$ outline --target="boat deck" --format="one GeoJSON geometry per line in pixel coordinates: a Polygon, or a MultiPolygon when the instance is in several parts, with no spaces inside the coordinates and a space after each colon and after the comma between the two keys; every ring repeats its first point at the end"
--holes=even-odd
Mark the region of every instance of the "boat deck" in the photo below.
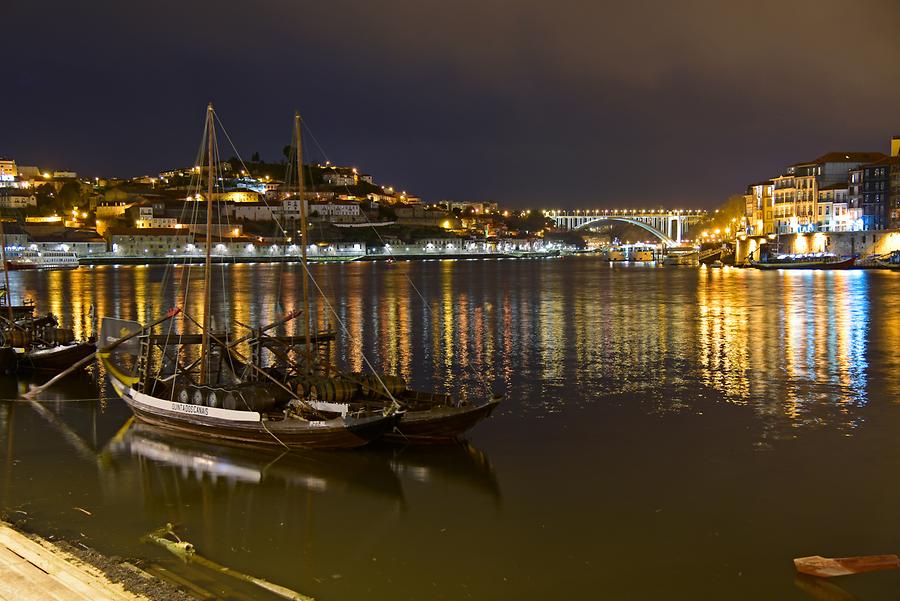
{"type": "Polygon", "coordinates": [[[68,601],[106,601],[143,600],[148,598],[126,591],[122,585],[113,583],[94,567],[87,565],[48,542],[34,540],[16,531],[5,524],[0,523],[0,600],[18,601],[45,600],[68,601]]]}

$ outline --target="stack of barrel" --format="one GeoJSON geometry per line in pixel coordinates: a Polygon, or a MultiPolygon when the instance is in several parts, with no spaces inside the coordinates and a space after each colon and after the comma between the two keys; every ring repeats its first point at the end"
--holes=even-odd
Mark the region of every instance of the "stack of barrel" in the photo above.
{"type": "Polygon", "coordinates": [[[314,376],[303,378],[297,383],[296,391],[302,398],[311,396],[320,401],[336,403],[346,403],[351,401],[355,396],[360,395],[365,399],[376,399],[382,397],[396,396],[402,394],[406,389],[406,382],[402,377],[390,375],[362,374],[354,374],[347,376],[340,376],[330,377],[314,376]]]}
{"type": "Polygon", "coordinates": [[[264,413],[273,410],[276,404],[276,399],[269,389],[264,385],[256,383],[247,383],[234,386],[189,386],[177,385],[175,397],[179,403],[196,405],[233,410],[254,411],[264,413]]]}

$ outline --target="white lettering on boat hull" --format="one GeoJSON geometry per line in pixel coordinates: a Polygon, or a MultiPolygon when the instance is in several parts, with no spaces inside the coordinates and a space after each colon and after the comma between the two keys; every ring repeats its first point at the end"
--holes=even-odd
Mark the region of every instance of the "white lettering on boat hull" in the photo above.
{"type": "Polygon", "coordinates": [[[258,412],[233,410],[179,403],[146,395],[130,388],[127,393],[135,402],[151,407],[185,415],[207,417],[236,422],[258,422],[262,419],[258,412]]]}

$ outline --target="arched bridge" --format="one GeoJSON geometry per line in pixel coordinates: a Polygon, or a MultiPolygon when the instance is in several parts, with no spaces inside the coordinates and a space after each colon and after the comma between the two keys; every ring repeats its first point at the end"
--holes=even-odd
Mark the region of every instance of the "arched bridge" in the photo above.
{"type": "Polygon", "coordinates": [[[551,210],[543,211],[545,215],[553,220],[558,227],[569,230],[584,229],[600,223],[617,222],[628,223],[639,227],[652,234],[667,246],[674,246],[683,242],[692,228],[706,216],[706,210],[588,210],[566,211],[551,210]]]}

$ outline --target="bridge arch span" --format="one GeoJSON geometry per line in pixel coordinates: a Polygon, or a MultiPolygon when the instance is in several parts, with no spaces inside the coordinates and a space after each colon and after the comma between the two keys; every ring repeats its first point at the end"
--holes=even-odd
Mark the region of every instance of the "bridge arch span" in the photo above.
{"type": "Polygon", "coordinates": [[[614,216],[602,216],[579,225],[575,228],[576,230],[588,228],[600,223],[617,222],[622,222],[639,227],[650,233],[660,240],[665,246],[677,246],[678,242],[652,226],[639,220],[626,217],[614,216]]]}

